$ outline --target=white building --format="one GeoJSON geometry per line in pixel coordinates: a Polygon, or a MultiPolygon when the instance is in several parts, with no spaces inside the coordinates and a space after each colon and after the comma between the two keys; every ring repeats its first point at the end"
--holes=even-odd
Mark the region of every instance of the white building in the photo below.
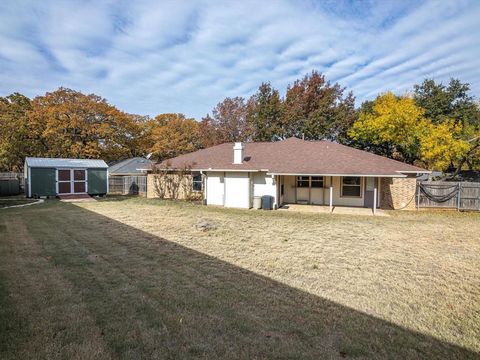
{"type": "Polygon", "coordinates": [[[180,156],[160,163],[156,167],[173,170],[188,169],[192,172],[192,185],[198,191],[202,191],[206,204],[238,208],[251,208],[254,203],[254,197],[271,196],[274,209],[288,203],[333,206],[349,206],[379,208],[415,208],[416,175],[429,171],[414,166],[329,141],[306,141],[295,138],[290,138],[285,141],[249,143],[227,143],[180,156]]]}

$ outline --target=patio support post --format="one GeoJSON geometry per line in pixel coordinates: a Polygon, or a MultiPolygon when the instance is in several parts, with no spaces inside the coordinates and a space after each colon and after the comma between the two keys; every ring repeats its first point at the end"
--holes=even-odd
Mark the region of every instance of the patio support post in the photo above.
{"type": "Polygon", "coordinates": [[[329,206],[330,214],[333,210],[333,188],[332,183],[330,183],[329,192],[329,206]]]}
{"type": "Polygon", "coordinates": [[[203,173],[203,172],[204,171],[200,172],[202,176],[203,195],[203,204],[206,205],[207,205],[207,183],[208,179],[207,177],[207,173],[203,173]]]}
{"type": "Polygon", "coordinates": [[[373,215],[376,215],[377,209],[377,186],[374,187],[374,191],[373,208],[373,215]]]}

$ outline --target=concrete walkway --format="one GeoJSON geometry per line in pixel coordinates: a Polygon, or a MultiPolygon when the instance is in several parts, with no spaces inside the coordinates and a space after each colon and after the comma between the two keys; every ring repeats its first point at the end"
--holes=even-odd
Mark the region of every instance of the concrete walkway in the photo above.
{"type": "Polygon", "coordinates": [[[96,201],[94,198],[89,195],[85,194],[72,194],[70,195],[59,195],[58,198],[63,202],[92,202],[96,201]]]}
{"type": "MultiPolygon", "coordinates": [[[[42,203],[45,201],[43,199],[39,199],[36,201],[34,201],[23,204],[9,206],[3,207],[0,208],[1,209],[16,208],[29,206],[42,203]]],[[[9,199],[1,199],[4,200],[11,200],[9,199]]],[[[14,200],[13,198],[12,200],[14,200]]]]}
{"type": "MultiPolygon", "coordinates": [[[[329,206],[319,205],[310,205],[290,204],[286,204],[279,208],[280,211],[309,212],[307,213],[330,213],[330,209],[329,206]]],[[[335,206],[334,205],[332,214],[360,215],[367,216],[373,216],[373,211],[369,208],[357,207],[335,206]]],[[[389,216],[387,213],[379,209],[378,208],[375,216],[389,216]]]]}

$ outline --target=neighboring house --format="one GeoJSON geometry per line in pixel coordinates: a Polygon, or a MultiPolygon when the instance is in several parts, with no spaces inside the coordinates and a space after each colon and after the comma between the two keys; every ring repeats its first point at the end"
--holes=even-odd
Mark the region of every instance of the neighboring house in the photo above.
{"type": "Polygon", "coordinates": [[[42,158],[26,157],[24,169],[25,175],[25,191],[27,197],[35,197],[82,194],[97,195],[105,195],[108,191],[108,167],[104,160],[76,159],[46,158],[42,158]]]}
{"type": "Polygon", "coordinates": [[[128,159],[113,164],[109,166],[109,193],[114,194],[146,195],[146,191],[147,183],[146,179],[147,171],[152,169],[153,161],[142,157],[136,157],[128,159]]]}
{"type": "Polygon", "coordinates": [[[421,175],[417,177],[417,181],[429,181],[437,178],[443,176],[443,173],[439,171],[431,171],[430,173],[426,173],[421,175]]]}
{"type": "Polygon", "coordinates": [[[148,159],[140,157],[136,157],[127,159],[111,165],[109,168],[109,176],[137,176],[146,175],[147,171],[151,169],[153,162],[148,159]]]}
{"type": "Polygon", "coordinates": [[[417,178],[418,181],[442,181],[465,182],[473,182],[480,183],[480,170],[461,170],[454,178],[452,173],[436,171],[433,171],[429,174],[425,174],[417,178]]]}
{"type": "MultiPolygon", "coordinates": [[[[266,195],[273,196],[274,208],[290,203],[335,206],[348,206],[397,209],[404,208],[415,209],[416,176],[429,172],[424,169],[329,141],[306,141],[295,138],[290,138],[284,141],[272,142],[223,144],[167,160],[155,166],[160,169],[167,167],[172,171],[190,169],[191,186],[198,188],[198,181],[201,180],[203,194],[206,204],[240,208],[251,208],[253,204],[253,197],[266,195]]],[[[152,188],[146,196],[157,197],[152,188]]]]}

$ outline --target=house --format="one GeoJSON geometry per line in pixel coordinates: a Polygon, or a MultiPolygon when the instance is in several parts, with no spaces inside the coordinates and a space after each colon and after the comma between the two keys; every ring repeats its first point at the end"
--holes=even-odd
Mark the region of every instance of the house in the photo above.
{"type": "Polygon", "coordinates": [[[152,169],[153,162],[151,160],[140,157],[136,157],[128,159],[113,164],[109,166],[109,193],[113,194],[146,195],[146,189],[147,183],[146,179],[147,171],[152,169]]]}
{"type": "Polygon", "coordinates": [[[74,195],[78,194],[103,195],[108,192],[108,167],[104,160],[78,159],[50,158],[44,158],[26,157],[24,169],[25,175],[25,189],[27,197],[52,197],[60,195],[74,195]]]}
{"type": "Polygon", "coordinates": [[[139,176],[146,175],[147,171],[151,169],[153,163],[151,160],[141,157],[136,157],[128,159],[109,165],[109,176],[139,176]]]}
{"type": "MultiPolygon", "coordinates": [[[[252,208],[254,197],[268,195],[272,197],[274,209],[289,203],[335,206],[350,206],[376,208],[415,209],[416,175],[429,172],[424,169],[343,145],[327,141],[307,141],[294,138],[276,142],[240,143],[227,143],[180,156],[155,165],[158,169],[167,168],[173,173],[182,169],[188,169],[190,173],[188,180],[193,188],[203,192],[203,196],[207,205],[216,205],[239,208],[252,208]]],[[[146,196],[153,197],[158,196],[153,188],[146,196]]],[[[154,174],[149,174],[149,182],[155,181],[154,174]]]]}

